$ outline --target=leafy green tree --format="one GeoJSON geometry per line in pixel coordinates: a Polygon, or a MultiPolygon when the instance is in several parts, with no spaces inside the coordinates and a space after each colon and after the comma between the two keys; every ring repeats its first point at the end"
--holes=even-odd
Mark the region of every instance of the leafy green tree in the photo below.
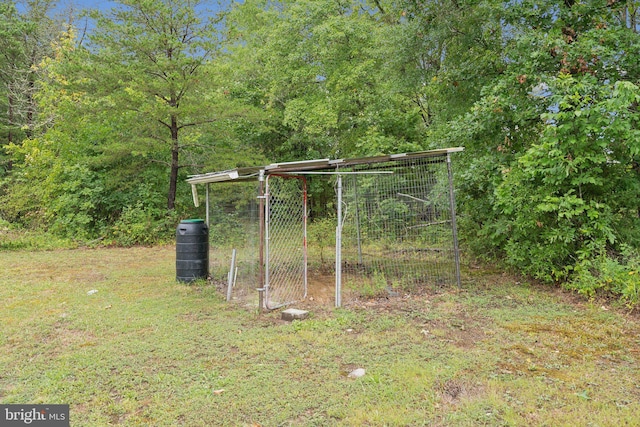
{"type": "MultiPolygon", "coordinates": [[[[144,60],[138,65],[135,55],[123,56],[114,47],[78,45],[75,33],[71,30],[62,42],[55,45],[53,58],[41,63],[42,74],[37,99],[43,115],[51,120],[45,132],[26,140],[24,144],[12,146],[10,152],[16,166],[1,208],[3,217],[33,227],[42,227],[60,234],[84,240],[97,238],[114,239],[121,244],[150,243],[171,227],[176,215],[184,215],[193,208],[188,185],[176,188],[175,210],[167,216],[166,204],[162,205],[175,142],[173,136],[178,135],[181,174],[176,179],[183,179],[188,171],[193,173],[229,166],[221,160],[254,164],[245,142],[237,136],[253,127],[249,124],[257,119],[247,107],[229,97],[225,85],[225,69],[217,66],[212,53],[207,57],[193,45],[193,51],[182,51],[182,64],[173,64],[159,52],[157,62],[166,67],[160,74],[145,77],[144,72],[154,74],[154,69],[144,60]],[[174,108],[167,104],[175,87],[179,88],[174,108]],[[40,183],[35,189],[32,182],[40,183]]],[[[95,37],[109,37],[100,31],[95,37]]]]}
{"type": "Polygon", "coordinates": [[[117,113],[131,117],[136,124],[123,141],[130,153],[165,166],[168,172],[167,208],[172,211],[175,207],[179,171],[184,165],[181,161],[181,154],[197,143],[199,126],[216,120],[216,92],[211,87],[207,65],[218,53],[218,40],[215,15],[204,10],[203,3],[189,0],[170,1],[122,0],[117,7],[106,13],[95,12],[93,16],[97,22],[95,32],[91,34],[88,49],[92,54],[89,58],[89,68],[85,69],[88,87],[117,113]]]}
{"type": "Polygon", "coordinates": [[[449,134],[441,137],[441,141],[462,140],[467,147],[461,185],[467,231],[476,233],[470,239],[486,253],[488,248],[522,271],[548,281],[571,279],[574,269],[599,257],[618,252],[626,245],[636,247],[640,244],[638,210],[638,146],[639,142],[638,87],[639,68],[636,54],[640,41],[634,20],[630,18],[628,5],[598,1],[583,3],[549,1],[544,3],[521,2],[507,6],[504,25],[509,31],[505,38],[504,72],[484,87],[483,96],[463,119],[448,125],[449,134]]]}
{"type": "Polygon", "coordinates": [[[394,81],[388,80],[387,59],[386,27],[397,24],[398,19],[391,23],[376,5],[360,1],[291,1],[271,2],[252,0],[237,5],[228,18],[231,58],[236,64],[234,95],[244,97],[272,114],[273,131],[264,142],[264,148],[274,157],[287,160],[358,155],[400,150],[409,151],[420,147],[424,130],[418,110],[411,100],[398,91],[394,81]]]}
{"type": "Polygon", "coordinates": [[[38,83],[39,89],[36,97],[39,111],[52,122],[45,131],[23,141],[19,144],[11,144],[7,147],[15,166],[10,177],[8,189],[2,199],[2,216],[14,223],[21,223],[32,228],[42,228],[81,238],[88,237],[97,226],[94,220],[96,211],[104,200],[101,190],[103,185],[100,179],[90,168],[86,159],[95,154],[95,141],[106,132],[92,125],[83,114],[91,108],[82,92],[68,90],[68,77],[61,73],[66,59],[75,49],[75,35],[72,31],[53,46],[53,56],[40,64],[41,78],[38,83]]]}
{"type": "MultiPolygon", "coordinates": [[[[403,67],[410,68],[416,64],[390,61],[390,53],[395,54],[388,38],[396,29],[401,30],[400,16],[378,2],[348,1],[278,1],[251,0],[236,4],[227,19],[228,31],[227,51],[231,78],[230,95],[262,109],[268,118],[255,143],[268,158],[279,161],[380,154],[384,152],[415,151],[425,147],[425,128],[420,108],[415,102],[415,89],[418,83],[405,81],[410,77],[392,71],[403,67]]],[[[333,198],[332,187],[311,180],[312,215],[323,212],[333,198]]]]}
{"type": "MultiPolygon", "coordinates": [[[[36,96],[41,73],[40,62],[51,54],[51,45],[60,35],[62,31],[61,23],[49,17],[55,2],[47,0],[31,0],[23,3],[24,11],[20,13],[14,1],[0,1],[0,146],[20,143],[22,139],[32,136],[46,121],[38,118],[36,96]]],[[[12,163],[3,152],[2,156],[5,170],[11,170],[12,163]]]]}
{"type": "Polygon", "coordinates": [[[439,125],[467,112],[474,102],[480,98],[482,88],[504,72],[505,67],[503,49],[505,27],[502,22],[503,2],[492,0],[459,1],[455,0],[441,2],[405,0],[390,3],[387,9],[402,17],[396,25],[387,27],[385,59],[394,63],[387,78],[400,84],[405,95],[417,107],[426,126],[439,125]]]}

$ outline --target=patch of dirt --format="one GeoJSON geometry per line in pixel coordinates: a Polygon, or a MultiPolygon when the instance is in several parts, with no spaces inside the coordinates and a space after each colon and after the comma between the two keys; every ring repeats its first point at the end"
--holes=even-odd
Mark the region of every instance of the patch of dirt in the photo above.
{"type": "Polygon", "coordinates": [[[440,396],[441,402],[447,405],[457,405],[462,401],[471,399],[480,396],[484,393],[484,388],[480,385],[471,384],[467,381],[458,379],[450,379],[438,384],[437,383],[435,388],[440,396]]]}
{"type": "Polygon", "coordinates": [[[322,274],[318,272],[311,272],[308,277],[307,282],[308,286],[307,301],[320,305],[335,305],[335,276],[331,275],[322,274]]]}
{"type": "Polygon", "coordinates": [[[464,320],[450,322],[438,321],[432,321],[425,325],[422,331],[426,338],[435,339],[453,344],[458,347],[468,349],[475,347],[477,343],[487,338],[487,336],[481,328],[475,326],[471,326],[465,323],[464,320]]]}
{"type": "MultiPolygon", "coordinates": [[[[421,295],[425,295],[429,293],[426,287],[413,290],[410,294],[400,291],[396,291],[390,290],[383,292],[383,296],[367,298],[360,296],[357,290],[347,288],[343,285],[341,298],[343,307],[348,308],[373,308],[377,307],[382,308],[388,308],[402,305],[403,301],[421,295]]],[[[310,271],[308,278],[307,298],[296,306],[301,304],[308,308],[321,306],[326,307],[335,307],[335,276],[332,272],[310,271]]]]}

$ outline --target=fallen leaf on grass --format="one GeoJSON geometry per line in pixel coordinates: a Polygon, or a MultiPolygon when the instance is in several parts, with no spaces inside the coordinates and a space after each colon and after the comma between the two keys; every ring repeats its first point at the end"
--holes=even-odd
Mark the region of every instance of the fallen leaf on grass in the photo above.
{"type": "Polygon", "coordinates": [[[220,390],[215,390],[214,389],[213,394],[218,395],[219,395],[225,392],[225,389],[218,389],[220,390]]]}

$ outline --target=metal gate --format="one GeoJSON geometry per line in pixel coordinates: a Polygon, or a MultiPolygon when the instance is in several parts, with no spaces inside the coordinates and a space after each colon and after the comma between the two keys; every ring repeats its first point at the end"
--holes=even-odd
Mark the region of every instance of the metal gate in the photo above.
{"type": "Polygon", "coordinates": [[[266,179],[265,198],[266,202],[265,211],[265,308],[274,309],[306,298],[307,292],[307,238],[306,234],[307,212],[307,189],[305,177],[289,175],[269,174],[266,179]]]}

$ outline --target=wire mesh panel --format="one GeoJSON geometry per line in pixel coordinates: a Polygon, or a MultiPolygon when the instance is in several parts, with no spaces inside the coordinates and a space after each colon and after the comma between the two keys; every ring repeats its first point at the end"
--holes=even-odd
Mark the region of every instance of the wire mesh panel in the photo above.
{"type": "Polygon", "coordinates": [[[230,295],[232,301],[248,307],[258,307],[258,294],[256,290],[259,280],[259,209],[256,197],[258,184],[254,182],[222,183],[216,184],[215,190],[212,194],[212,203],[210,223],[210,270],[213,281],[224,295],[230,295]],[[233,264],[232,255],[235,249],[236,256],[233,264]]]}
{"type": "Polygon", "coordinates": [[[456,284],[456,256],[454,248],[454,233],[447,158],[422,158],[358,166],[351,170],[363,173],[344,175],[343,182],[342,273],[346,286],[370,296],[405,290],[415,290],[418,286],[449,284],[456,284]]]}
{"type": "Polygon", "coordinates": [[[265,305],[269,310],[304,299],[307,293],[306,217],[307,203],[306,182],[303,177],[273,174],[268,176],[266,180],[265,239],[265,305]]]}

